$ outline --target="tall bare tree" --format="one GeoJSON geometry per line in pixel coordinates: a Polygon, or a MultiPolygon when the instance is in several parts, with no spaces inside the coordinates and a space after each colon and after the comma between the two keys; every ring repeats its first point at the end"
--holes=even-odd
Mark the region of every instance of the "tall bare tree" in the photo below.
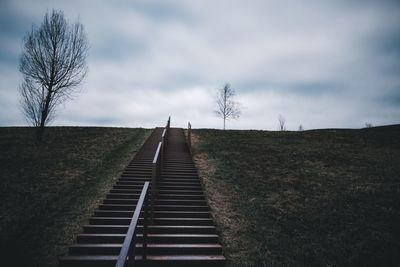
{"type": "Polygon", "coordinates": [[[22,96],[21,103],[23,112],[26,118],[33,126],[37,127],[37,139],[42,140],[44,129],[47,124],[54,116],[56,106],[73,97],[73,95],[79,91],[77,87],[82,81],[86,75],[87,71],[86,58],[88,50],[88,41],[82,24],[78,21],[71,25],[68,24],[62,11],[53,10],[51,14],[46,13],[43,21],[39,28],[33,26],[31,31],[27,33],[23,41],[24,45],[20,61],[19,69],[23,76],[23,82],[20,87],[20,91],[22,96]]]}
{"type": "Polygon", "coordinates": [[[239,118],[241,114],[239,103],[234,101],[233,99],[235,95],[235,90],[231,87],[229,83],[226,83],[224,87],[218,90],[216,102],[217,102],[217,110],[215,111],[216,115],[223,119],[223,128],[225,131],[226,125],[226,120],[239,118]]]}
{"type": "Polygon", "coordinates": [[[281,131],[286,131],[286,119],[280,114],[279,113],[278,120],[278,129],[281,131]]]}

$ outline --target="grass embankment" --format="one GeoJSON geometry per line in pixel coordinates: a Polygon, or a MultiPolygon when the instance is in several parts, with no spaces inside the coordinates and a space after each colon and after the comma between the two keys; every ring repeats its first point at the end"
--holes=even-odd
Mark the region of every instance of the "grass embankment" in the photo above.
{"type": "Polygon", "coordinates": [[[215,219],[220,229],[226,255],[230,262],[229,266],[400,266],[400,125],[357,130],[321,130],[298,132],[238,131],[194,130],[194,154],[215,219]]]}
{"type": "Polygon", "coordinates": [[[0,164],[1,168],[0,179],[0,257],[2,266],[58,266],[58,256],[67,252],[67,247],[74,242],[76,236],[110,188],[119,175],[145,140],[151,131],[144,129],[110,128],[52,127],[45,130],[45,141],[39,145],[34,139],[34,128],[0,128],[0,164]]]}

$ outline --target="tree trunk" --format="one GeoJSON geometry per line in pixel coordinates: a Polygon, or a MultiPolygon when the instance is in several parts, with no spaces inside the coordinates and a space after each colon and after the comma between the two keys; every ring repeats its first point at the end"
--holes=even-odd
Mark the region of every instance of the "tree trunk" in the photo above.
{"type": "Polygon", "coordinates": [[[37,140],[41,142],[43,140],[43,136],[45,125],[46,120],[48,115],[48,111],[51,98],[51,89],[49,89],[49,92],[46,98],[46,101],[45,106],[42,112],[41,117],[40,125],[38,126],[37,133],[37,140]]]}

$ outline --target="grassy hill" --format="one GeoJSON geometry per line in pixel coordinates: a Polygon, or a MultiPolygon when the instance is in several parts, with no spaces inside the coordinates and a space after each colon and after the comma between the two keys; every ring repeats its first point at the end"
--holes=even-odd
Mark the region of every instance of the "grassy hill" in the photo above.
{"type": "MultiPolygon", "coordinates": [[[[400,125],[357,130],[320,130],[297,132],[194,130],[194,155],[216,221],[219,227],[227,256],[232,266],[399,266],[400,262],[400,136],[400,125]]],[[[118,128],[51,127],[46,132],[46,141],[40,145],[35,142],[33,128],[0,128],[0,257],[5,261],[13,259],[15,266],[56,266],[58,256],[66,252],[68,245],[73,243],[77,234],[137,150],[149,134],[151,130],[118,128]]]]}
{"type": "Polygon", "coordinates": [[[58,266],[58,256],[66,252],[69,245],[74,242],[76,234],[80,232],[82,225],[86,222],[124,168],[140,147],[151,131],[144,129],[77,127],[49,127],[45,133],[45,141],[41,144],[36,143],[34,129],[20,127],[6,128],[2,127],[0,133],[0,255],[3,266],[58,266]]]}
{"type": "Polygon", "coordinates": [[[240,131],[194,130],[194,155],[216,221],[220,229],[230,266],[400,266],[400,125],[355,130],[341,130],[335,129],[298,132],[240,131]]]}

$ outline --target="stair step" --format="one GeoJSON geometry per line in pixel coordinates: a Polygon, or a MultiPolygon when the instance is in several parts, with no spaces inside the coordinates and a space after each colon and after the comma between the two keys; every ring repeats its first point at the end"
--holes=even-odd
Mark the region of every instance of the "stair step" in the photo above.
{"type": "MultiPolygon", "coordinates": [[[[150,266],[156,263],[156,266],[171,267],[181,267],[185,266],[198,267],[203,266],[212,267],[223,266],[226,260],[224,256],[220,255],[148,255],[146,261],[146,265],[141,265],[141,260],[141,256],[135,257],[138,264],[140,264],[139,266],[150,266]]],[[[60,267],[71,267],[69,266],[78,267],[114,267],[117,260],[117,256],[101,255],[75,255],[73,256],[67,256],[60,258],[60,267]]]]}
{"type": "Polygon", "coordinates": [[[209,211],[209,207],[207,206],[194,206],[176,205],[156,205],[155,208],[155,210],[164,211],[209,211]]]}
{"type": "Polygon", "coordinates": [[[146,171],[150,172],[152,171],[152,167],[149,163],[149,165],[141,165],[137,166],[139,165],[127,166],[129,167],[125,168],[125,171],[135,171],[139,170],[142,171],[146,171]]]}
{"type": "MultiPolygon", "coordinates": [[[[202,188],[199,183],[199,185],[185,185],[187,186],[181,185],[165,185],[162,183],[158,183],[159,190],[187,190],[198,191],[202,191],[202,188]]],[[[137,184],[129,184],[123,185],[125,184],[119,185],[117,184],[113,186],[113,189],[132,190],[142,190],[144,183],[145,182],[141,182],[137,184]]],[[[149,190],[151,187],[151,183],[149,186],[149,190]]]]}
{"type": "Polygon", "coordinates": [[[103,255],[75,255],[73,256],[68,256],[60,257],[60,267],[111,267],[115,266],[117,260],[117,256],[103,255]]]}
{"type": "Polygon", "coordinates": [[[162,172],[160,177],[163,179],[164,178],[170,178],[178,180],[182,180],[193,179],[198,180],[198,177],[196,173],[190,174],[182,174],[171,172],[167,172],[169,173],[162,172]]]}
{"type": "MultiPolygon", "coordinates": [[[[200,226],[207,225],[213,225],[213,222],[211,218],[153,218],[153,225],[196,225],[200,226]]],[[[132,218],[117,217],[90,217],[90,224],[97,225],[129,225],[132,218]]],[[[139,220],[139,224],[143,224],[143,220],[141,217],[139,220]]]]}
{"type": "MultiPolygon", "coordinates": [[[[208,206],[194,206],[174,205],[156,205],[154,208],[155,211],[209,211],[209,210],[208,206]]],[[[137,205],[128,205],[108,204],[102,204],[99,206],[99,210],[120,210],[131,211],[135,210],[136,206],[137,205]]]]}
{"type": "MultiPolygon", "coordinates": [[[[125,189],[123,190],[130,189],[134,189],[132,190],[136,189],[141,191],[144,185],[144,181],[143,183],[133,184],[124,184],[120,185],[122,184],[117,184],[113,186],[113,189],[125,189]]],[[[149,184],[149,189],[151,189],[151,184],[149,184]]]]}
{"type": "Polygon", "coordinates": [[[159,180],[157,181],[160,183],[164,182],[168,183],[169,182],[178,183],[182,185],[186,184],[187,183],[200,183],[199,179],[196,177],[176,178],[178,177],[172,176],[161,176],[159,180]]]}
{"type": "MultiPolygon", "coordinates": [[[[214,234],[148,234],[147,239],[149,243],[165,244],[174,243],[179,243],[183,244],[185,243],[189,244],[194,243],[218,243],[218,235],[214,234]]],[[[79,234],[77,237],[77,241],[79,244],[86,243],[109,243],[122,244],[125,238],[125,234],[79,234]]],[[[143,235],[138,233],[135,240],[140,244],[143,240],[143,235]]]]}
{"type": "Polygon", "coordinates": [[[197,180],[191,180],[179,181],[171,179],[161,179],[158,181],[158,185],[161,186],[201,186],[200,182],[197,178],[197,180]]]}
{"type": "Polygon", "coordinates": [[[190,170],[186,169],[182,169],[178,167],[174,167],[176,168],[163,168],[162,172],[160,173],[165,174],[176,174],[182,176],[190,175],[195,176],[197,176],[197,170],[194,168],[190,170]]]}
{"type": "MultiPolygon", "coordinates": [[[[191,194],[165,194],[161,192],[158,195],[158,199],[170,199],[177,200],[181,199],[188,200],[201,200],[205,199],[203,194],[199,195],[191,194]]],[[[131,199],[136,200],[139,198],[140,194],[138,193],[134,194],[120,193],[110,193],[106,195],[107,199],[131,199]]]]}
{"type": "Polygon", "coordinates": [[[205,200],[191,200],[185,199],[187,200],[179,199],[159,199],[155,202],[157,206],[158,205],[175,205],[194,206],[203,206],[207,205],[207,204],[205,200]]]}
{"type": "Polygon", "coordinates": [[[103,202],[105,204],[115,204],[132,205],[136,205],[137,201],[138,200],[128,199],[104,199],[103,202]]]}
{"type": "MultiPolygon", "coordinates": [[[[217,244],[206,244],[208,243],[200,244],[155,244],[147,243],[147,255],[154,255],[161,254],[165,255],[178,254],[218,254],[222,253],[221,245],[217,244]]],[[[70,255],[119,255],[120,251],[122,247],[122,244],[116,244],[102,243],[98,244],[75,244],[69,248],[70,255]]],[[[142,255],[144,251],[143,250],[143,243],[137,243],[135,253],[137,255],[142,255]]]]}
{"type": "MultiPolygon", "coordinates": [[[[200,206],[207,205],[206,201],[204,200],[181,199],[180,199],[157,199],[155,202],[156,205],[182,205],[191,206],[189,205],[200,206]]],[[[102,201],[105,204],[117,204],[132,205],[136,205],[137,201],[136,199],[106,199],[102,201]]]]}
{"type": "MultiPolygon", "coordinates": [[[[148,233],[155,233],[162,234],[160,233],[169,234],[215,234],[216,230],[215,226],[202,226],[170,225],[148,225],[148,233]]],[[[84,233],[100,233],[107,234],[105,233],[114,234],[112,233],[121,234],[126,234],[129,225],[84,225],[84,233]]],[[[143,225],[138,225],[138,233],[142,233],[143,229],[143,225]]]]}
{"type": "Polygon", "coordinates": [[[107,243],[105,244],[101,243],[99,244],[76,244],[72,245],[69,249],[69,254],[72,255],[111,255],[118,256],[122,247],[122,244],[113,244],[107,243]]]}
{"type": "Polygon", "coordinates": [[[147,182],[145,181],[151,182],[151,174],[149,175],[137,176],[139,175],[132,175],[129,174],[121,176],[118,181],[125,182],[123,181],[129,182],[133,182],[131,181],[138,182],[143,182],[141,183],[147,182]]]}
{"type": "Polygon", "coordinates": [[[171,159],[171,155],[167,155],[169,154],[165,155],[164,166],[168,167],[175,166],[193,167],[195,166],[192,160],[189,160],[185,162],[172,162],[171,159]]]}
{"type": "MultiPolygon", "coordinates": [[[[116,183],[115,185],[126,185],[135,186],[139,186],[143,187],[143,186],[146,181],[127,180],[123,180],[119,179],[116,183]]],[[[147,181],[150,183],[151,184],[151,181],[147,181]]],[[[151,187],[151,185],[149,186],[151,187]]]]}
{"type": "MultiPolygon", "coordinates": [[[[154,216],[160,218],[209,218],[211,213],[207,212],[195,211],[154,211],[154,216]]],[[[99,217],[123,217],[132,218],[134,211],[124,211],[102,210],[96,210],[94,216],[99,217]]],[[[144,212],[142,210],[141,215],[143,216],[144,212]]]]}
{"type": "Polygon", "coordinates": [[[152,171],[151,170],[149,171],[142,171],[138,170],[134,171],[129,171],[125,170],[122,174],[121,177],[128,176],[132,176],[137,177],[135,176],[142,177],[148,177],[152,175],[152,171]]]}
{"type": "Polygon", "coordinates": [[[137,194],[130,194],[114,193],[110,193],[106,195],[107,198],[114,199],[136,199],[136,200],[138,199],[140,195],[139,193],[137,194]]]}
{"type": "MultiPolygon", "coordinates": [[[[153,261],[157,262],[166,261],[171,262],[169,263],[173,265],[168,265],[169,266],[209,266],[207,267],[216,266],[225,266],[220,264],[226,261],[225,257],[221,255],[150,255],[147,257],[147,261],[153,261]],[[219,265],[212,265],[216,263],[217,262],[222,262],[217,264],[219,265]]],[[[162,265],[162,266],[166,266],[166,265],[162,265]]]]}
{"type": "Polygon", "coordinates": [[[168,172],[176,173],[182,175],[190,174],[191,175],[196,174],[197,176],[197,170],[194,166],[191,168],[181,168],[181,167],[178,163],[177,166],[173,167],[163,167],[161,174],[162,173],[170,173],[168,172]]]}
{"type": "MultiPolygon", "coordinates": [[[[163,189],[159,188],[158,193],[159,194],[183,194],[198,195],[202,195],[203,193],[202,191],[198,190],[184,190],[186,189],[175,190],[163,189]]],[[[131,194],[136,195],[141,193],[142,189],[111,189],[110,192],[112,194],[131,194]]],[[[151,194],[151,190],[150,189],[149,194],[151,194]]]]}
{"type": "Polygon", "coordinates": [[[189,160],[185,163],[179,162],[181,163],[171,162],[172,158],[171,157],[173,156],[167,153],[164,158],[164,165],[165,167],[176,166],[193,167],[195,166],[192,161],[190,156],[189,155],[189,160]]]}
{"type": "Polygon", "coordinates": [[[185,200],[205,200],[204,195],[200,195],[178,194],[158,194],[158,199],[161,200],[163,199],[168,200],[166,199],[178,200],[182,199],[185,200]]]}
{"type": "Polygon", "coordinates": [[[186,190],[201,191],[203,190],[201,186],[200,185],[196,186],[186,185],[188,186],[180,185],[173,185],[175,186],[167,185],[162,185],[160,182],[159,184],[159,190],[186,190]]]}

